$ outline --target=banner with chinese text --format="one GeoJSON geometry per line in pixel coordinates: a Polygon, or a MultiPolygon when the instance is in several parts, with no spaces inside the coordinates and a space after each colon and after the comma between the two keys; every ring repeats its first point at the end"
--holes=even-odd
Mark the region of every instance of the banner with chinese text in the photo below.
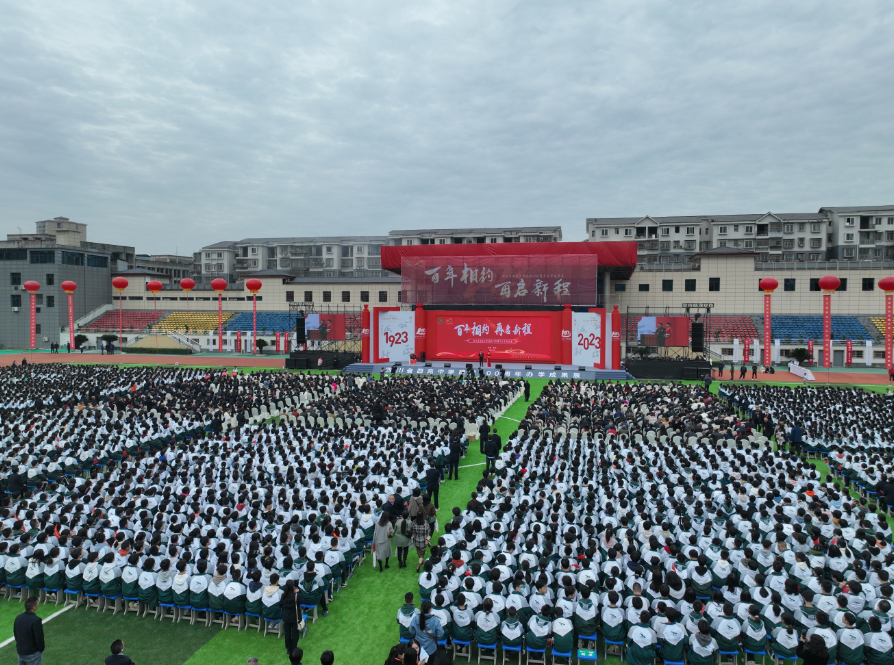
{"type": "Polygon", "coordinates": [[[561,312],[545,312],[541,311],[525,312],[461,312],[427,311],[427,360],[454,360],[477,361],[479,353],[490,354],[493,362],[561,362],[561,312]]]}
{"type": "Polygon", "coordinates": [[[593,255],[545,255],[541,256],[470,256],[405,258],[401,269],[402,283],[402,302],[409,303],[440,304],[586,305],[595,306],[597,302],[597,257],[593,255]]]}

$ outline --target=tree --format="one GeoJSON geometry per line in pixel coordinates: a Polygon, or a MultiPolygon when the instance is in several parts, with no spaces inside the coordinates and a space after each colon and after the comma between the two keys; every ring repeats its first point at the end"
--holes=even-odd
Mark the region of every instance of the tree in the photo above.
{"type": "Polygon", "coordinates": [[[99,338],[108,343],[115,342],[119,339],[117,335],[110,333],[105,333],[99,338]]]}
{"type": "Polygon", "coordinates": [[[256,342],[256,345],[258,349],[259,353],[263,353],[263,350],[268,344],[266,340],[258,338],[256,342]]]}
{"type": "Polygon", "coordinates": [[[80,346],[88,341],[88,337],[83,334],[77,334],[75,337],[75,348],[79,348],[80,346]]]}
{"type": "Polygon", "coordinates": [[[790,358],[799,362],[799,363],[803,363],[810,360],[810,355],[807,349],[802,347],[790,349],[789,356],[790,358]]]}

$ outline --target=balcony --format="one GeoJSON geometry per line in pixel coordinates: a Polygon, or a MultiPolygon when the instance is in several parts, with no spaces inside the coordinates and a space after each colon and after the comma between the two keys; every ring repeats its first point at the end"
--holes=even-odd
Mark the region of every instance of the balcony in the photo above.
{"type": "Polygon", "coordinates": [[[649,240],[647,241],[637,241],[638,251],[653,251],[658,249],[658,240],[649,240]]]}

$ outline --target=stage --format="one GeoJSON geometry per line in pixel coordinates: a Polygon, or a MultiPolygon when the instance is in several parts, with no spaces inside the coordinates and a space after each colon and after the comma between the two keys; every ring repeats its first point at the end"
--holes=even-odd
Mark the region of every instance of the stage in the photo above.
{"type": "MultiPolygon", "coordinates": [[[[609,370],[590,368],[581,369],[581,366],[569,365],[518,363],[495,363],[490,367],[485,366],[480,368],[486,377],[500,376],[500,370],[496,364],[500,364],[506,371],[505,378],[541,378],[593,380],[624,380],[634,378],[624,370],[609,370]]],[[[414,364],[402,363],[397,366],[396,375],[431,376],[460,376],[466,373],[467,363],[471,365],[477,377],[479,368],[478,363],[456,362],[448,363],[437,361],[414,364]]],[[[345,372],[368,374],[390,371],[395,363],[355,363],[344,368],[345,372]]]]}

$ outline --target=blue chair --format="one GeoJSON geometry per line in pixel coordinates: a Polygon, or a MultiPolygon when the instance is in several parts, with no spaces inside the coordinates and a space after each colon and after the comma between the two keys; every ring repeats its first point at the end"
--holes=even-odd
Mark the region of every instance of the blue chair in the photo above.
{"type": "MultiPolygon", "coordinates": [[[[746,655],[745,661],[749,660],[748,656],[761,656],[761,665],[763,665],[766,655],[766,650],[756,651],[751,651],[744,647],[744,651],[746,655]]],[[[752,658],[751,660],[756,660],[752,658]]]]}
{"type": "Polygon", "coordinates": [[[568,658],[568,665],[571,665],[572,651],[564,652],[556,651],[554,648],[551,653],[553,664],[555,664],[555,660],[557,657],[564,658],[568,658]]]}
{"type": "Polygon", "coordinates": [[[504,644],[502,647],[502,655],[503,653],[502,661],[503,665],[505,665],[507,658],[507,653],[514,652],[519,654],[519,665],[521,662],[521,657],[522,645],[520,644],[516,646],[509,646],[504,644]]]}
{"type": "Polygon", "coordinates": [[[719,662],[721,665],[726,662],[731,662],[724,660],[723,656],[733,656],[731,661],[733,664],[737,663],[738,658],[740,654],[739,650],[733,651],[725,651],[719,650],[718,653],[720,657],[719,662]]]}
{"type": "Polygon", "coordinates": [[[317,604],[312,605],[302,604],[299,606],[304,610],[313,610],[312,621],[315,623],[317,619],[317,604]]]}
{"type": "Polygon", "coordinates": [[[44,598],[48,594],[55,594],[56,606],[57,606],[63,602],[63,594],[59,592],[64,590],[60,588],[54,589],[44,588],[43,591],[45,595],[44,598]]]}
{"type": "Polygon", "coordinates": [[[453,659],[455,660],[457,657],[457,647],[466,647],[467,649],[465,657],[469,663],[471,659],[471,640],[467,641],[460,640],[453,638],[453,659]]]}
{"type": "Polygon", "coordinates": [[[621,661],[624,662],[625,642],[623,641],[615,641],[604,638],[604,647],[603,660],[607,659],[609,645],[619,647],[621,661]]]}
{"type": "Polygon", "coordinates": [[[243,614],[237,613],[230,613],[224,610],[220,613],[223,615],[222,629],[226,630],[232,622],[232,618],[236,619],[237,632],[242,630],[243,624],[243,614]]]}
{"type": "Polygon", "coordinates": [[[545,665],[546,659],[546,649],[537,649],[530,647],[526,645],[525,649],[526,655],[526,661],[527,665],[531,665],[533,663],[541,665],[545,665]],[[539,659],[535,656],[532,660],[532,654],[543,654],[539,659]]]}
{"type": "Polygon", "coordinates": [[[799,660],[797,656],[780,656],[774,652],[773,655],[774,662],[778,665],[780,661],[791,661],[796,664],[799,660]]]}
{"type": "Polygon", "coordinates": [[[257,628],[257,632],[261,632],[262,624],[262,618],[260,614],[255,614],[246,612],[244,615],[245,617],[245,622],[244,626],[246,631],[252,628],[257,628]]]}
{"type": "Polygon", "coordinates": [[[410,639],[401,637],[399,639],[399,643],[406,644],[410,643],[410,639]]]}
{"type": "Polygon", "coordinates": [[[100,593],[95,594],[91,594],[85,593],[84,595],[86,599],[87,605],[87,609],[89,609],[91,600],[96,603],[96,607],[97,611],[100,611],[102,606],[102,597],[100,593]]]}
{"type": "Polygon", "coordinates": [[[22,590],[26,588],[26,585],[11,585],[7,584],[6,589],[6,596],[7,600],[19,599],[23,601],[25,600],[24,591],[22,590]]]}
{"type": "Polygon", "coordinates": [[[156,617],[159,621],[170,618],[172,622],[176,622],[177,614],[177,609],[174,603],[159,603],[156,617]]]}
{"type": "Polygon", "coordinates": [[[122,607],[123,603],[121,602],[122,594],[111,596],[103,594],[102,596],[103,600],[102,611],[113,609],[113,616],[118,613],[119,609],[123,609],[122,607]]]}
{"type": "Polygon", "coordinates": [[[210,627],[210,622],[212,618],[212,613],[209,607],[201,608],[191,607],[190,620],[190,625],[193,625],[199,618],[199,613],[205,613],[201,620],[205,623],[206,627],[210,627]]]}
{"type": "Polygon", "coordinates": [[[478,663],[480,663],[482,659],[491,661],[496,662],[497,654],[497,642],[490,645],[478,643],[478,663]],[[482,654],[482,650],[494,651],[492,655],[486,655],[482,654]]]}
{"type": "Polygon", "coordinates": [[[276,632],[278,638],[282,636],[282,623],[281,619],[272,619],[264,618],[264,634],[265,638],[268,632],[276,632]]]}
{"type": "Polygon", "coordinates": [[[581,643],[585,641],[594,642],[598,642],[598,632],[595,632],[591,635],[578,635],[577,644],[579,649],[581,649],[581,643]]]}
{"type": "Polygon", "coordinates": [[[664,665],[686,665],[685,661],[675,661],[665,660],[663,661],[664,665]]]}
{"type": "Polygon", "coordinates": [[[79,606],[83,599],[82,590],[74,590],[66,589],[63,591],[64,601],[64,605],[74,604],[76,610],[79,606]],[[74,598],[69,598],[74,595],[74,598]]]}

